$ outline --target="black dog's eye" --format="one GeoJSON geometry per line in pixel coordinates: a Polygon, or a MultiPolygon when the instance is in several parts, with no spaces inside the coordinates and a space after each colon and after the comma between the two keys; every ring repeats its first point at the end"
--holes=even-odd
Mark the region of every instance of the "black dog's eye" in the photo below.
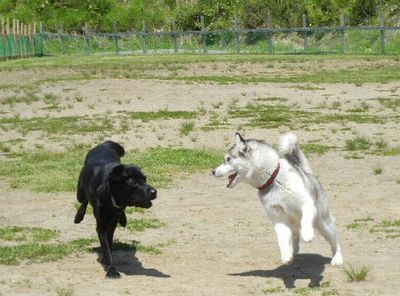
{"type": "Polygon", "coordinates": [[[137,183],[135,178],[132,178],[132,177],[128,179],[127,182],[127,183],[131,185],[135,185],[137,183]]]}

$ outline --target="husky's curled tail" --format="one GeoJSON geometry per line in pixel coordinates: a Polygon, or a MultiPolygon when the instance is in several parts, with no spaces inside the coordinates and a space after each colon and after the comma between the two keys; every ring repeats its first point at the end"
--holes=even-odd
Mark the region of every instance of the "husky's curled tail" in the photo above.
{"type": "Polygon", "coordinates": [[[307,159],[304,154],[300,148],[298,138],[292,133],[287,133],[280,138],[278,150],[280,157],[285,158],[293,165],[297,166],[303,169],[304,172],[308,174],[314,174],[309,164],[307,159]]]}

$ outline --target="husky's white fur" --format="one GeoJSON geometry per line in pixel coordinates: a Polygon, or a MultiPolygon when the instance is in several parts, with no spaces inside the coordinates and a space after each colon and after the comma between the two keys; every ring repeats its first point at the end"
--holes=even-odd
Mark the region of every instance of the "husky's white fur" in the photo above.
{"type": "Polygon", "coordinates": [[[314,238],[314,227],[320,232],[330,245],[333,255],[331,265],[339,265],[343,263],[342,255],[336,232],[335,220],[329,209],[328,202],[321,185],[315,176],[306,158],[300,148],[297,137],[291,133],[283,135],[280,139],[278,152],[267,144],[256,140],[246,140],[237,132],[235,138],[235,144],[225,156],[224,162],[212,172],[217,177],[229,176],[228,188],[232,188],[243,181],[258,189],[268,180],[279,165],[279,171],[272,184],[264,190],[260,190],[258,194],[267,214],[272,221],[276,233],[281,254],[282,263],[286,264],[292,261],[293,257],[299,253],[300,234],[304,241],[309,242],[314,238]]]}

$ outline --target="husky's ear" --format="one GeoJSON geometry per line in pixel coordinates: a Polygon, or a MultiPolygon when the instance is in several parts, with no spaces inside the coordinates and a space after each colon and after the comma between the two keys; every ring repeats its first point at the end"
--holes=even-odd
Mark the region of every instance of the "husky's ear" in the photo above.
{"type": "Polygon", "coordinates": [[[241,136],[239,132],[236,132],[235,137],[235,142],[237,147],[240,147],[245,145],[245,139],[241,136]]]}
{"type": "Polygon", "coordinates": [[[116,182],[121,182],[123,179],[125,167],[123,164],[121,164],[113,168],[109,175],[111,181],[116,182]]]}

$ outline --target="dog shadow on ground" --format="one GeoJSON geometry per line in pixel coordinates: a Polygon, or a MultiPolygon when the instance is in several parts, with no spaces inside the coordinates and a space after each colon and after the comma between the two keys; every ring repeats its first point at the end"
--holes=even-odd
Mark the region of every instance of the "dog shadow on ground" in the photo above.
{"type": "MultiPolygon", "coordinates": [[[[119,242],[117,241],[113,243],[113,257],[115,266],[118,271],[126,275],[143,275],[153,277],[165,278],[169,278],[171,276],[156,269],[150,268],[145,268],[136,256],[137,249],[136,244],[139,243],[134,240],[132,244],[119,242]]],[[[100,247],[96,247],[91,250],[97,252],[98,256],[97,261],[102,265],[102,253],[100,247]]]]}
{"type": "Polygon", "coordinates": [[[324,257],[320,255],[316,254],[298,254],[290,264],[286,265],[282,265],[275,269],[271,270],[254,270],[240,273],[228,274],[234,276],[256,276],[268,278],[273,277],[282,279],[286,288],[295,288],[295,283],[294,285],[296,279],[310,279],[309,287],[318,287],[323,278],[323,273],[326,264],[330,263],[330,258],[324,257]]]}

